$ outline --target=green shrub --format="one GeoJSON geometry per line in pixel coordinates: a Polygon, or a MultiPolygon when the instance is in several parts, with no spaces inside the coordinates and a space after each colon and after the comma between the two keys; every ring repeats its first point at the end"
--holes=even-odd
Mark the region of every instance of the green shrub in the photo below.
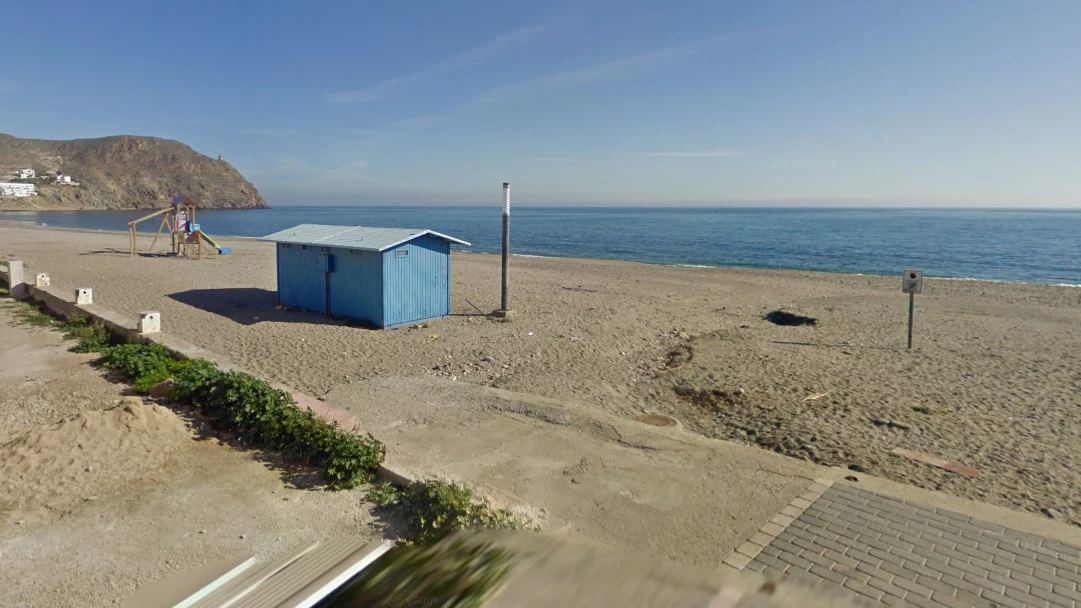
{"type": "Polygon", "coordinates": [[[236,433],[244,441],[255,446],[285,451],[286,455],[301,459],[320,469],[330,486],[339,489],[351,488],[371,481],[385,457],[385,446],[370,435],[360,437],[314,416],[311,411],[299,407],[291,395],[247,374],[222,371],[208,361],[179,358],[159,344],[111,344],[111,335],[105,328],[80,315],[60,324],[38,305],[19,304],[15,311],[17,317],[25,323],[62,329],[68,337],[78,340],[75,352],[101,352],[101,364],[132,383],[135,392],[145,394],[156,385],[172,377],[175,385],[171,398],[198,406],[206,411],[216,427],[236,433]]]}
{"type": "Polygon", "coordinates": [[[175,398],[195,404],[210,413],[217,426],[235,432],[245,441],[253,445],[286,451],[288,455],[301,459],[321,469],[329,485],[335,488],[351,488],[371,481],[385,457],[385,447],[370,435],[362,437],[344,431],[336,426],[318,418],[309,410],[301,409],[289,394],[247,374],[236,372],[223,372],[206,360],[197,360],[174,374],[175,398]]]}
{"type": "Polygon", "coordinates": [[[123,344],[107,348],[102,351],[102,362],[104,366],[115,371],[132,383],[135,392],[145,394],[156,385],[172,377],[191,365],[188,361],[179,359],[159,344],[123,344]]]}
{"type": "Polygon", "coordinates": [[[91,318],[84,316],[74,316],[59,325],[65,332],[66,337],[77,340],[77,344],[71,349],[72,352],[83,353],[102,353],[109,347],[112,341],[112,336],[104,326],[92,323],[91,318]]]}
{"type": "Polygon", "coordinates": [[[493,509],[487,503],[477,500],[471,491],[460,485],[437,480],[428,480],[412,483],[401,487],[388,483],[378,484],[369,493],[369,497],[378,507],[395,512],[404,519],[408,536],[417,543],[426,544],[437,541],[454,531],[470,529],[522,529],[526,526],[510,512],[504,509],[493,509]]]}

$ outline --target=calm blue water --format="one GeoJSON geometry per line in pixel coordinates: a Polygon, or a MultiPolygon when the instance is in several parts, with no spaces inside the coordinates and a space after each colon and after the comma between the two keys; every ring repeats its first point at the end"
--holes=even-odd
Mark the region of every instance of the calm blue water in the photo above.
{"type": "MultiPolygon", "coordinates": [[[[512,246],[516,254],[632,260],[653,263],[814,270],[837,272],[894,275],[906,268],[923,269],[928,276],[1081,285],[1081,211],[724,208],[720,209],[592,208],[553,208],[519,207],[512,214],[512,246]]],[[[473,251],[498,252],[501,238],[501,213],[498,206],[486,207],[282,207],[255,211],[198,210],[198,221],[209,235],[257,237],[300,223],[430,228],[471,242],[473,251]]],[[[28,221],[58,227],[125,231],[126,222],[146,212],[0,212],[0,219],[28,221]]],[[[144,231],[157,229],[147,222],[144,231]]]]}

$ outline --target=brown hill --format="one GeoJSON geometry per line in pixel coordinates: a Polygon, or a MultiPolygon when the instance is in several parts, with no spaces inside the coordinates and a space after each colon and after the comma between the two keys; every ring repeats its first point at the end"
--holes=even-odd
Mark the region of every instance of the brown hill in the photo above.
{"type": "Polygon", "coordinates": [[[63,141],[23,139],[0,133],[0,181],[15,181],[18,169],[31,168],[36,169],[38,196],[25,198],[0,197],[0,209],[108,209],[161,208],[178,195],[187,195],[204,208],[264,208],[267,204],[255,187],[227,162],[200,154],[181,142],[151,137],[123,136],[63,141]],[[61,171],[79,184],[55,184],[55,174],[61,171]]]}

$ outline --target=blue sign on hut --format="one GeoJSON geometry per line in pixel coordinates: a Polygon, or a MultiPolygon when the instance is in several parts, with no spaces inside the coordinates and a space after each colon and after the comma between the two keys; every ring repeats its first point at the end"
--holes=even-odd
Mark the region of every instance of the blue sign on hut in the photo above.
{"type": "Polygon", "coordinates": [[[353,319],[374,327],[389,328],[447,316],[450,311],[450,244],[470,246],[468,242],[429,230],[303,224],[265,236],[262,240],[277,242],[277,267],[278,301],[283,304],[335,317],[353,319]]]}

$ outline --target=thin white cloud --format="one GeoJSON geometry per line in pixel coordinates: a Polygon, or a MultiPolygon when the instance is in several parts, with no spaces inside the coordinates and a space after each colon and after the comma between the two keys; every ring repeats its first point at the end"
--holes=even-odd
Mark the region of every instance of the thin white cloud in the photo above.
{"type": "Polygon", "coordinates": [[[452,117],[450,114],[436,114],[434,115],[426,115],[395,121],[389,124],[393,127],[400,127],[409,128],[426,126],[446,120],[452,117]]]}
{"type": "Polygon", "coordinates": [[[286,128],[245,128],[241,130],[241,132],[248,135],[271,137],[285,137],[297,135],[301,133],[299,130],[286,128]]]}
{"type": "Polygon", "coordinates": [[[251,169],[250,174],[260,178],[260,183],[275,189],[291,192],[299,188],[308,193],[348,193],[365,185],[376,185],[396,190],[422,192],[436,192],[437,188],[389,179],[371,173],[369,159],[356,159],[337,165],[328,165],[299,158],[295,156],[284,156],[271,165],[251,169]]]}
{"type": "Polygon", "coordinates": [[[707,51],[727,41],[769,31],[776,28],[750,29],[715,35],[698,41],[665,47],[619,58],[597,62],[586,67],[547,74],[491,88],[478,94],[465,104],[466,108],[471,109],[487,105],[518,100],[590,83],[640,76],[666,67],[707,51]]]}
{"type": "Polygon", "coordinates": [[[94,103],[102,101],[107,98],[103,96],[89,95],[71,95],[65,96],[48,97],[44,99],[47,103],[59,105],[82,105],[94,103]]]}
{"type": "Polygon", "coordinates": [[[364,89],[326,94],[325,103],[335,104],[356,103],[368,103],[385,99],[388,91],[408,83],[430,76],[479,65],[504,55],[516,47],[539,41],[558,31],[564,22],[563,18],[545,19],[538,23],[509,31],[475,47],[454,54],[423,69],[396,77],[364,89]]]}
{"type": "Polygon", "coordinates": [[[577,160],[573,158],[563,157],[539,157],[534,159],[535,162],[546,163],[568,163],[577,162],[577,160]]]}
{"type": "Polygon", "coordinates": [[[383,94],[374,91],[360,90],[358,91],[353,91],[337,93],[329,93],[326,97],[326,102],[332,104],[355,103],[365,103],[378,101],[384,98],[383,94]]]}
{"type": "Polygon", "coordinates": [[[414,127],[425,126],[453,118],[491,105],[516,101],[592,83],[644,75],[663,68],[704,52],[726,41],[775,30],[780,28],[763,28],[751,30],[743,30],[721,34],[689,43],[671,46],[611,60],[603,61],[581,68],[547,74],[491,88],[478,93],[464,103],[446,113],[416,117],[390,123],[390,127],[414,127]]]}
{"type": "Polygon", "coordinates": [[[722,149],[716,149],[712,150],[675,151],[657,152],[647,152],[643,154],[648,157],[677,158],[728,158],[742,156],[742,152],[736,150],[722,149]]]}

